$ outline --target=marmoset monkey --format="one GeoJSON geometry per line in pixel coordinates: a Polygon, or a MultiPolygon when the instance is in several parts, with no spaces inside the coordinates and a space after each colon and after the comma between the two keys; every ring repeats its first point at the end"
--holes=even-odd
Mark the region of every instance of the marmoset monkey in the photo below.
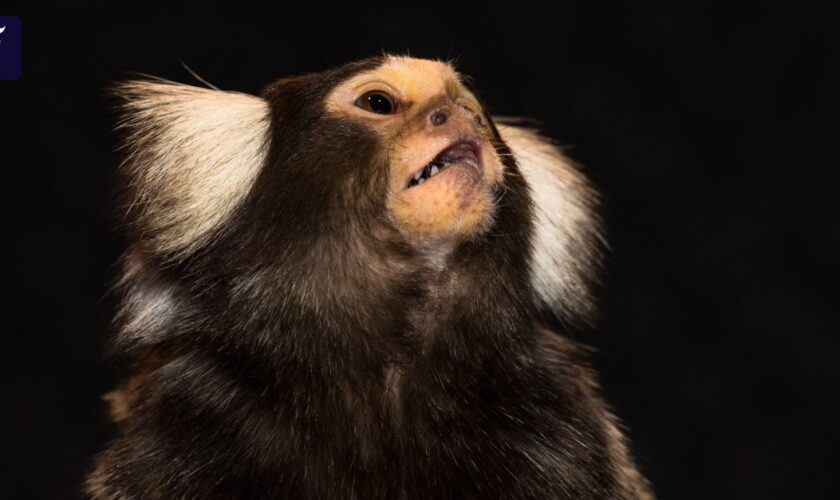
{"type": "Polygon", "coordinates": [[[280,79],[259,97],[152,80],[128,82],[120,86],[125,137],[125,225],[132,245],[124,255],[115,350],[135,361],[134,375],[108,397],[119,434],[98,457],[85,488],[95,498],[271,498],[346,499],[539,498],[651,498],[650,490],[630,458],[617,422],[603,404],[594,378],[574,342],[540,324],[548,313],[568,322],[589,314],[592,303],[587,286],[598,263],[599,234],[595,192],[556,147],[530,130],[492,120],[466,80],[449,63],[385,55],[307,76],[280,79]]]}

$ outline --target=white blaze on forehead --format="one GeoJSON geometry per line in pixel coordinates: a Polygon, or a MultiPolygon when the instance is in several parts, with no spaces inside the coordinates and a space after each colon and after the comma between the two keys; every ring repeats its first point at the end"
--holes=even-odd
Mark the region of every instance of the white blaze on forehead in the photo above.
{"type": "Polygon", "coordinates": [[[440,94],[448,94],[458,90],[459,78],[454,69],[450,64],[434,60],[429,60],[400,56],[388,56],[382,66],[371,72],[395,85],[410,99],[416,101],[422,101],[440,94]]]}
{"type": "Polygon", "coordinates": [[[142,228],[143,236],[155,250],[172,255],[187,253],[206,241],[248,193],[265,159],[269,118],[269,110],[267,102],[255,96],[207,89],[161,81],[135,81],[120,85],[116,91],[125,99],[120,127],[128,130],[126,146],[129,155],[123,166],[129,174],[133,198],[128,211],[142,228]]]}
{"type": "Polygon", "coordinates": [[[588,283],[594,274],[598,263],[599,222],[594,212],[598,197],[582,176],[554,145],[531,130],[505,124],[513,120],[497,118],[499,133],[511,150],[531,190],[535,214],[535,236],[531,280],[540,301],[566,319],[570,319],[580,314],[586,315],[592,307],[588,283]]]}
{"type": "Polygon", "coordinates": [[[374,118],[367,112],[354,107],[355,100],[368,91],[384,91],[406,104],[410,105],[405,116],[410,116],[431,99],[444,95],[454,98],[461,97],[474,100],[471,93],[464,88],[457,73],[451,65],[440,61],[420,59],[402,56],[387,56],[379,67],[356,75],[336,87],[327,98],[327,108],[331,111],[345,114],[350,113],[361,117],[374,118]]]}

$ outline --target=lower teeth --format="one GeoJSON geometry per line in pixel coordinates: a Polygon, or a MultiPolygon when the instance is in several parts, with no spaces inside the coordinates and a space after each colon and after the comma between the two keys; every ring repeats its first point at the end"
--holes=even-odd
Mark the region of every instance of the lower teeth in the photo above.
{"type": "Polygon", "coordinates": [[[414,174],[419,176],[412,178],[408,186],[411,187],[421,184],[426,181],[433,176],[439,173],[444,167],[448,165],[447,163],[439,164],[441,163],[436,163],[422,170],[419,174],[414,174]]]}

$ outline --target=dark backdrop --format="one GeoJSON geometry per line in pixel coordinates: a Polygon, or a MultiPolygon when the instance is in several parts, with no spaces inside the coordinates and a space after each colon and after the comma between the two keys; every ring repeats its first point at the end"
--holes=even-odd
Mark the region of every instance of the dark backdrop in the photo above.
{"type": "Polygon", "coordinates": [[[457,59],[460,70],[475,77],[493,113],[533,117],[579,161],[604,194],[612,252],[602,292],[602,314],[596,326],[575,335],[599,350],[594,359],[607,397],[627,426],[641,465],[662,498],[828,498],[834,477],[831,461],[840,459],[837,426],[840,316],[832,291],[837,282],[840,237],[833,207],[839,166],[833,151],[838,135],[838,42],[836,17],[772,2],[704,2],[702,7],[582,1],[535,6],[516,1],[496,8],[482,3],[443,6],[363,3],[254,6],[238,2],[219,7],[208,4],[71,7],[27,4],[16,11],[7,5],[0,14],[21,16],[24,29],[24,69],[21,81],[0,82],[0,145],[4,299],[0,376],[2,428],[0,498],[76,497],[86,468],[111,433],[100,396],[115,384],[121,370],[102,355],[112,304],[104,298],[124,241],[107,216],[117,155],[103,88],[135,71],[195,84],[180,60],[222,89],[255,92],[277,77],[319,70],[386,50],[427,57],[457,59]]]}

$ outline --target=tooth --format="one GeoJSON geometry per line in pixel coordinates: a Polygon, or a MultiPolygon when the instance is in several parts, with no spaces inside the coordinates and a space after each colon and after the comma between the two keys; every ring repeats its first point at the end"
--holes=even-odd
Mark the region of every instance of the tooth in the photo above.
{"type": "Polygon", "coordinates": [[[426,179],[425,177],[421,177],[420,179],[416,181],[418,185],[423,183],[427,180],[426,179]]]}
{"type": "Polygon", "coordinates": [[[413,176],[413,177],[415,180],[420,178],[422,176],[423,172],[423,170],[419,170],[421,171],[417,171],[413,176]]]}
{"type": "Polygon", "coordinates": [[[430,170],[430,176],[433,176],[437,174],[439,170],[439,168],[435,165],[433,165],[430,170]]]}

